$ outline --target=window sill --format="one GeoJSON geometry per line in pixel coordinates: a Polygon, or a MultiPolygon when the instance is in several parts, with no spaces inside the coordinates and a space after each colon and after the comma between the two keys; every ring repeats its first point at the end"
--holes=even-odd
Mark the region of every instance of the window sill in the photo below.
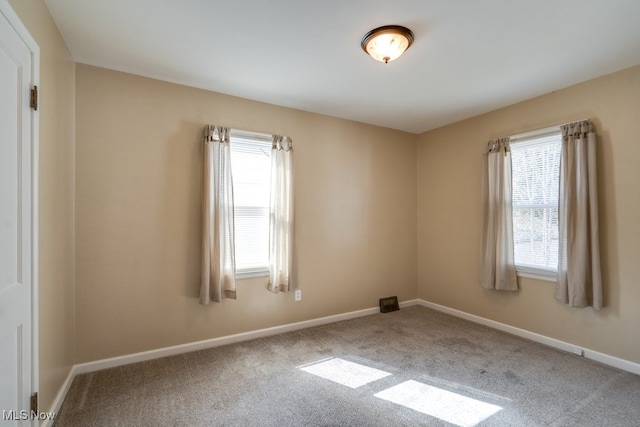
{"type": "Polygon", "coordinates": [[[236,279],[240,279],[240,280],[244,279],[257,278],[268,277],[269,273],[267,268],[255,268],[253,269],[245,269],[236,271],[236,279]]]}
{"type": "Polygon", "coordinates": [[[528,278],[542,281],[553,282],[557,282],[557,272],[553,271],[534,268],[526,267],[516,267],[516,272],[518,277],[528,278]]]}

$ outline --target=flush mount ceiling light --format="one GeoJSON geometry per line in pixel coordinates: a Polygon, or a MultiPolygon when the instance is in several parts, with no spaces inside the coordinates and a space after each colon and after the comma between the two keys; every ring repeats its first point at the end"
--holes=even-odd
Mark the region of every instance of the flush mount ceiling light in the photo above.
{"type": "Polygon", "coordinates": [[[380,27],[370,31],[362,38],[361,45],[364,51],[374,59],[381,62],[387,63],[396,59],[406,50],[410,47],[414,39],[412,31],[405,27],[396,25],[390,25],[380,27]]]}

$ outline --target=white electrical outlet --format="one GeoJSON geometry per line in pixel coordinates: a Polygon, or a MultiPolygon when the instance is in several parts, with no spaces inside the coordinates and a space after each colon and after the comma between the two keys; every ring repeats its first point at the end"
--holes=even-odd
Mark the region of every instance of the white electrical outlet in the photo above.
{"type": "Polygon", "coordinates": [[[297,290],[295,290],[294,297],[295,301],[300,301],[301,299],[301,290],[299,289],[297,290]]]}

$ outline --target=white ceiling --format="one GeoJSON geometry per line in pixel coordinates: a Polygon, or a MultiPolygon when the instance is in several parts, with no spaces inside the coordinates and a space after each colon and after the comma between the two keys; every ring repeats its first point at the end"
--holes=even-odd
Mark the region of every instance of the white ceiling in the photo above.
{"type": "Polygon", "coordinates": [[[317,113],[418,133],[635,65],[640,64],[640,0],[257,0],[44,0],[76,61],[84,63],[317,113]],[[415,33],[415,42],[401,58],[388,64],[379,63],[365,55],[360,46],[361,37],[374,27],[393,24],[408,26],[415,33]]]}

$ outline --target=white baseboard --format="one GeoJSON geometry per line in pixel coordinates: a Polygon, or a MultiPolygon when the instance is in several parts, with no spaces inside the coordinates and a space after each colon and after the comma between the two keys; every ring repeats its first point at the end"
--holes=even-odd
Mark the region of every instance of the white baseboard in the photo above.
{"type": "Polygon", "coordinates": [[[542,335],[495,321],[461,311],[427,301],[423,300],[418,300],[418,305],[448,314],[476,323],[481,324],[514,335],[555,348],[562,350],[629,372],[640,375],[640,364],[588,349],[569,343],[542,335]]]}
{"type": "MultiPolygon", "coordinates": [[[[132,354],[73,365],[65,381],[59,391],[51,407],[50,412],[58,413],[67,394],[72,382],[76,375],[129,364],[210,348],[254,339],[308,328],[371,315],[379,312],[379,306],[371,308],[294,323],[211,339],[132,354]]],[[[400,302],[400,308],[418,304],[418,299],[400,302]]],[[[41,427],[49,427],[52,421],[45,421],[41,427]]]]}
{"type": "MultiPolygon", "coordinates": [[[[75,365],[75,370],[77,374],[85,373],[164,357],[221,346],[303,329],[371,315],[380,312],[378,307],[371,308],[299,322],[231,335],[195,342],[116,357],[75,365]]],[[[418,300],[402,302],[401,306],[417,305],[418,300]]]]}
{"type": "MultiPolygon", "coordinates": [[[[379,307],[371,308],[294,323],[200,341],[127,355],[74,365],[54,401],[50,410],[52,412],[58,412],[76,375],[153,359],[216,347],[269,336],[362,317],[378,313],[379,307]]],[[[401,308],[417,305],[432,309],[496,329],[597,361],[607,365],[640,375],[640,365],[632,362],[571,344],[495,321],[420,299],[404,301],[399,304],[401,308]]],[[[51,424],[47,421],[42,426],[47,427],[51,424]]]]}
{"type": "MultiPolygon", "coordinates": [[[[159,358],[231,344],[263,337],[284,333],[361,317],[380,312],[378,307],[371,308],[299,322],[242,333],[158,349],[85,363],[74,365],[75,373],[80,374],[159,358]]],[[[406,307],[418,304],[418,299],[401,302],[399,307],[406,307]]]]}
{"type": "Polygon", "coordinates": [[[411,306],[418,305],[421,300],[417,299],[412,299],[414,300],[410,300],[404,301],[399,303],[399,307],[402,308],[408,307],[411,306]]]}
{"type": "MultiPolygon", "coordinates": [[[[58,414],[64,400],[77,373],[74,364],[71,368],[62,386],[59,390],[48,412],[51,413],[58,414]]],[[[41,423],[41,427],[48,427],[53,424],[53,420],[48,420],[48,419],[41,423]]]]}
{"type": "Polygon", "coordinates": [[[593,360],[637,375],[640,375],[640,364],[599,352],[593,350],[587,349],[583,349],[583,355],[585,358],[593,360]]]}

